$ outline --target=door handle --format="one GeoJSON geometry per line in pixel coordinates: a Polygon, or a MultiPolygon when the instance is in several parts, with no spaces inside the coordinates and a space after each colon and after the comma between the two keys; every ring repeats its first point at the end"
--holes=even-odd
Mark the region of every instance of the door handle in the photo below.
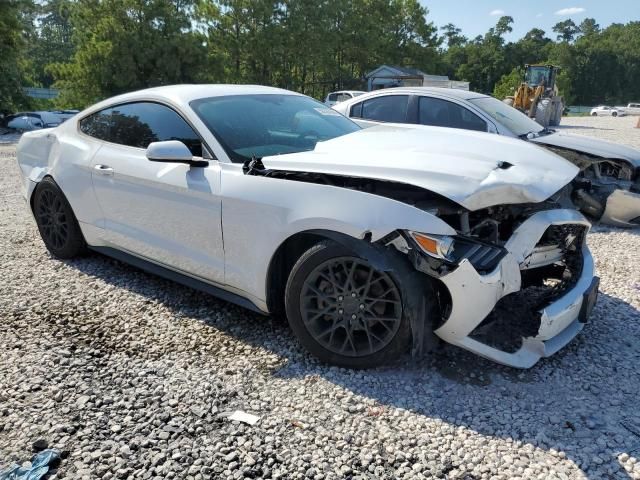
{"type": "Polygon", "coordinates": [[[112,167],[110,167],[106,165],[98,164],[94,166],[94,170],[103,175],[113,175],[114,171],[112,167]]]}

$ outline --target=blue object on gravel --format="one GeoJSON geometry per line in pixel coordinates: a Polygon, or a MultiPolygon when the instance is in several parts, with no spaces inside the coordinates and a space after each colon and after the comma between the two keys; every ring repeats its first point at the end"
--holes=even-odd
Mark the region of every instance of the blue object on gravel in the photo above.
{"type": "Polygon", "coordinates": [[[49,470],[50,465],[60,459],[60,452],[55,449],[48,449],[40,452],[34,456],[31,463],[31,467],[22,467],[19,465],[14,465],[7,470],[0,472],[0,480],[40,480],[49,470]]]}

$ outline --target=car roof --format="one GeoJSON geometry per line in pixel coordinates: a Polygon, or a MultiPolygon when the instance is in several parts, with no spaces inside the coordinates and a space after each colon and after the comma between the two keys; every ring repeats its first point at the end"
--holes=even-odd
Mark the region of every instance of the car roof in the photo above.
{"type": "Polygon", "coordinates": [[[115,104],[124,103],[142,100],[149,100],[160,99],[169,100],[177,104],[186,105],[195,100],[205,98],[238,95],[265,94],[298,95],[302,96],[302,94],[279,88],[256,85],[224,84],[182,84],[148,88],[127,93],[106,99],[90,107],[81,113],[99,110],[115,104]]]}
{"type": "Polygon", "coordinates": [[[414,94],[418,95],[423,94],[423,95],[434,94],[466,100],[477,98],[493,98],[488,95],[460,89],[436,87],[394,87],[375,91],[375,93],[414,94]]]}

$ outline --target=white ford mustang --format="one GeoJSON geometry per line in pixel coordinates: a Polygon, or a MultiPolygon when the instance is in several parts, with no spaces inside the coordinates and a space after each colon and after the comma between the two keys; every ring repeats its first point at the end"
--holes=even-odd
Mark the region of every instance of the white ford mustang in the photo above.
{"type": "Polygon", "coordinates": [[[306,96],[274,88],[252,86],[186,85],[149,89],[115,97],[92,106],[56,128],[26,133],[18,144],[18,161],[24,180],[25,194],[47,248],[57,257],[70,258],[92,249],[264,313],[284,313],[300,342],[321,360],[350,367],[366,367],[388,362],[410,349],[417,355],[431,347],[436,337],[504,364],[526,368],[564,346],[583,328],[596,299],[598,282],[585,238],[590,223],[572,207],[568,193],[578,168],[554,154],[522,141],[479,133],[433,127],[383,126],[362,130],[350,120],[306,96]]]}

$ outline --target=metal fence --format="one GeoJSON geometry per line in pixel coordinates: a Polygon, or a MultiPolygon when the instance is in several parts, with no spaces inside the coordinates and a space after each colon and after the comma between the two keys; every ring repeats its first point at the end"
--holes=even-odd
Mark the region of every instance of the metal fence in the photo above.
{"type": "Polygon", "coordinates": [[[590,112],[593,107],[594,106],[569,106],[567,107],[569,111],[569,112],[575,114],[586,113],[590,113],[590,112]]]}
{"type": "Polygon", "coordinates": [[[23,88],[25,95],[33,98],[46,99],[50,99],[58,97],[59,93],[58,89],[47,88],[31,87],[25,87],[23,88]]]}

